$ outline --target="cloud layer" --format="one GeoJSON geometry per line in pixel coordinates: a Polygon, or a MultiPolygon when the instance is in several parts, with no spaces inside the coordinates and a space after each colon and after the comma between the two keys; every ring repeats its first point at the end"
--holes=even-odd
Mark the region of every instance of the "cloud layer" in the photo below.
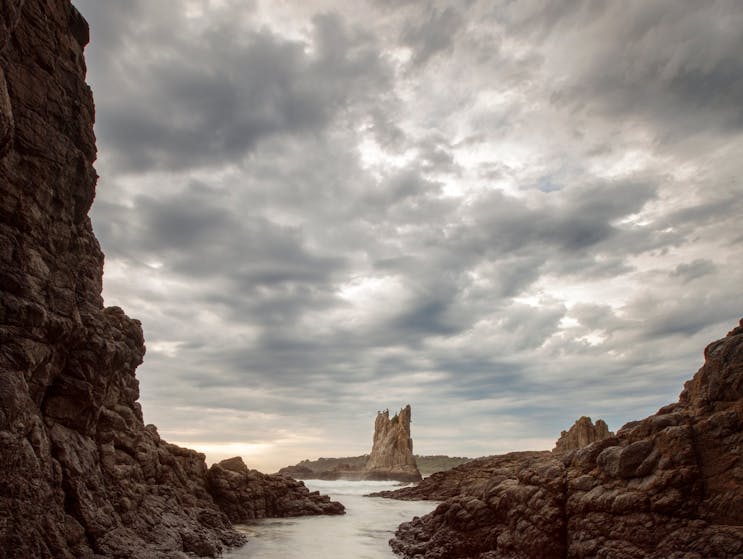
{"type": "Polygon", "coordinates": [[[359,454],[369,449],[375,410],[413,404],[416,451],[473,456],[523,448],[545,448],[580,414],[605,418],[613,429],[676,398],[682,382],[698,368],[704,344],[721,335],[743,314],[741,146],[743,142],[743,5],[730,1],[519,2],[312,2],[292,4],[204,0],[171,3],[75,1],[93,31],[87,56],[97,107],[99,191],[93,210],[94,227],[106,254],[105,300],[143,321],[149,354],[139,372],[146,420],[159,425],[164,438],[206,450],[210,459],[243,453],[251,464],[270,470],[305,457],[359,454]]]}

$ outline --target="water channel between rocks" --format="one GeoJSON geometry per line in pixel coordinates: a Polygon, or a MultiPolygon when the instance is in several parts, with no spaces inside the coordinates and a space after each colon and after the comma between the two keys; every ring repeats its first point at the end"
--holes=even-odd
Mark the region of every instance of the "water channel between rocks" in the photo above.
{"type": "Polygon", "coordinates": [[[249,542],[241,548],[228,551],[224,555],[224,559],[241,559],[245,558],[268,559],[390,559],[397,557],[387,544],[399,524],[432,511],[438,505],[434,501],[399,501],[381,498],[363,497],[367,493],[399,487],[398,482],[338,481],[309,480],[304,483],[312,490],[317,490],[346,505],[346,514],[341,516],[326,516],[263,520],[247,525],[238,525],[237,528],[248,536],[249,542]]]}

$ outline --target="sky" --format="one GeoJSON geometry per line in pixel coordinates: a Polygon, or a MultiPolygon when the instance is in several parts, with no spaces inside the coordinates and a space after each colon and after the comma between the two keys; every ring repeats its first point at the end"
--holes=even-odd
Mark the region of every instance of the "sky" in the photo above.
{"type": "Polygon", "coordinates": [[[548,448],[581,415],[604,418],[613,430],[676,400],[684,382],[700,367],[704,345],[725,335],[743,314],[743,4],[738,0],[486,0],[482,1],[326,0],[73,0],[91,25],[87,78],[95,94],[99,181],[91,219],[105,254],[104,303],[120,306],[143,323],[148,354],[137,372],[146,423],[155,423],[164,439],[205,452],[209,462],[241,454],[250,466],[269,472],[307,458],[369,453],[376,411],[411,404],[416,453],[479,456],[516,450],[548,448]]]}

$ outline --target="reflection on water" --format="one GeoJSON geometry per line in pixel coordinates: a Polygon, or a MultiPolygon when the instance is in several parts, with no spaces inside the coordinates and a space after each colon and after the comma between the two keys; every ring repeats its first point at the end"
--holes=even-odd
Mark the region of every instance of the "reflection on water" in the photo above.
{"type": "Polygon", "coordinates": [[[388,542],[399,524],[432,511],[437,504],[433,502],[407,501],[362,497],[368,493],[398,486],[397,482],[337,481],[310,480],[304,483],[312,490],[319,490],[346,505],[346,514],[342,516],[324,516],[261,520],[254,524],[237,526],[249,537],[248,543],[240,549],[232,550],[224,554],[225,559],[257,558],[262,559],[390,559],[396,557],[389,547],[388,542]]]}

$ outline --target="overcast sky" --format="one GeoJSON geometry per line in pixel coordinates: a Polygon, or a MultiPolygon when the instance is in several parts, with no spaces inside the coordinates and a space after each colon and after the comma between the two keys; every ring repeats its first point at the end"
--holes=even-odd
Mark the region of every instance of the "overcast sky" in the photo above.
{"type": "Polygon", "coordinates": [[[743,3],[738,0],[528,0],[502,1],[74,0],[92,27],[87,59],[96,102],[100,182],[91,217],[106,256],[103,294],[107,305],[118,305],[143,322],[148,353],[138,373],[146,422],[156,423],[165,439],[205,451],[209,461],[241,453],[251,466],[270,471],[305,458],[368,453],[376,410],[412,404],[415,451],[475,456],[521,449],[551,448],[557,436],[580,415],[605,418],[612,430],[676,400],[682,384],[701,365],[703,346],[725,334],[743,314],[743,3]]]}

